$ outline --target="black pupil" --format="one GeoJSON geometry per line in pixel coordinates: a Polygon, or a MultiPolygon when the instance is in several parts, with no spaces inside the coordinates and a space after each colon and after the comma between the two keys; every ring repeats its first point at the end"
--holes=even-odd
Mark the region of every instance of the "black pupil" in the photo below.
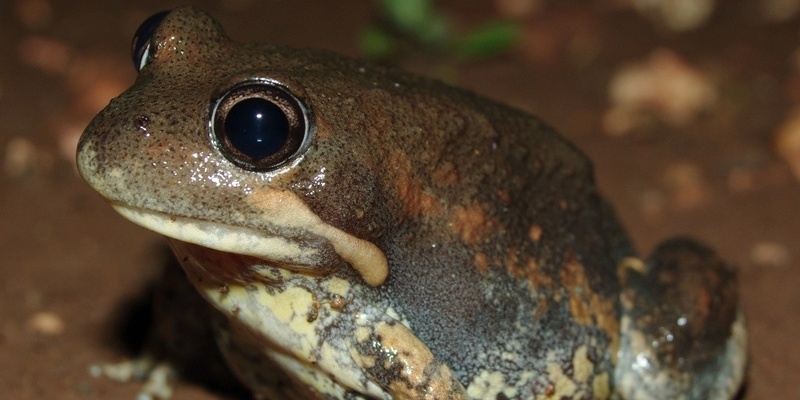
{"type": "Polygon", "coordinates": [[[261,159],[275,154],[284,146],[289,136],[289,124],[286,116],[282,109],[270,101],[260,98],[250,98],[241,101],[232,106],[226,117],[224,124],[225,133],[231,145],[243,154],[255,160],[261,159]]]}

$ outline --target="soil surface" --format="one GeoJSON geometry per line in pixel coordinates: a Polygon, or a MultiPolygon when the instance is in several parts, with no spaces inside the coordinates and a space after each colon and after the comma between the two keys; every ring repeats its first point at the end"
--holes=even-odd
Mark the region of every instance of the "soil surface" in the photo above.
{"type": "MultiPolygon", "coordinates": [[[[740,269],[741,296],[749,329],[750,363],[744,399],[800,399],[800,245],[800,186],[790,167],[787,144],[776,144],[776,136],[800,100],[800,18],[769,22],[760,16],[755,1],[724,1],[705,24],[689,32],[673,33],[623,6],[598,5],[607,2],[561,1],[517,18],[522,28],[522,41],[510,54],[475,63],[456,65],[439,60],[433,65],[426,56],[411,57],[405,62],[419,72],[441,76],[459,85],[537,114],[572,140],[594,160],[599,187],[614,205],[640,251],[646,253],[665,237],[686,233],[710,244],[740,269]],[[679,121],[663,116],[665,104],[643,101],[652,113],[634,116],[634,128],[616,132],[603,122],[610,105],[608,86],[621,68],[632,63],[646,63],[656,49],[666,49],[678,58],[676,72],[698,73],[714,93],[698,111],[679,121]]],[[[76,140],[90,118],[133,81],[135,73],[128,55],[131,34],[146,17],[177,2],[143,2],[17,0],[0,2],[0,212],[0,397],[18,399],[132,399],[140,385],[92,378],[87,371],[91,364],[131,358],[119,321],[145,296],[162,263],[161,238],[121,219],[77,176],[73,159],[76,140]]],[[[357,1],[187,1],[212,13],[235,39],[325,48],[357,56],[359,34],[378,19],[372,3],[357,1]]],[[[452,1],[439,4],[458,28],[465,29],[497,16],[499,8],[489,1],[452,1]]],[[[219,396],[198,385],[182,382],[178,384],[175,399],[211,399],[219,396]]],[[[678,108],[690,101],[678,95],[678,108]]],[[[800,131],[786,136],[798,140],[800,131]]]]}

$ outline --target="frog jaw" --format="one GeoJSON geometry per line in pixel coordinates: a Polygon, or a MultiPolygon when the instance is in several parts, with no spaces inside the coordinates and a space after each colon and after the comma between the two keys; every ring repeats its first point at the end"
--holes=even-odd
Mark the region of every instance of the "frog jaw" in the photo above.
{"type": "Polygon", "coordinates": [[[317,241],[312,244],[295,241],[279,236],[265,234],[252,229],[237,227],[185,217],[166,214],[128,206],[119,203],[111,205],[116,211],[131,222],[170,238],[225,252],[264,259],[269,262],[299,270],[308,270],[322,272],[334,268],[337,260],[332,260],[331,254],[317,241]]]}
{"type": "Polygon", "coordinates": [[[174,239],[229,253],[254,257],[294,270],[324,273],[339,267],[344,261],[354,268],[369,286],[380,286],[388,275],[388,262],[383,252],[371,242],[353,236],[324,222],[304,205],[301,200],[290,192],[271,192],[257,197],[257,205],[271,215],[288,215],[288,217],[272,218],[280,230],[300,232],[302,237],[314,239],[298,239],[296,234],[291,237],[275,233],[164,213],[131,206],[120,202],[112,202],[112,207],[125,218],[141,226],[174,239]]]}

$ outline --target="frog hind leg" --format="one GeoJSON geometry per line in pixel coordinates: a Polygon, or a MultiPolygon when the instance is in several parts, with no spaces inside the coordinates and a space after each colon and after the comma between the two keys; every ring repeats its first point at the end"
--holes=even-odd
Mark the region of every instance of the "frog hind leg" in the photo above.
{"type": "Polygon", "coordinates": [[[646,261],[631,258],[623,260],[618,271],[623,287],[621,299],[622,309],[621,338],[615,375],[617,391],[625,399],[731,399],[736,395],[743,379],[746,361],[746,334],[743,315],[739,305],[735,271],[709,248],[690,239],[676,238],[661,243],[646,261]]]}

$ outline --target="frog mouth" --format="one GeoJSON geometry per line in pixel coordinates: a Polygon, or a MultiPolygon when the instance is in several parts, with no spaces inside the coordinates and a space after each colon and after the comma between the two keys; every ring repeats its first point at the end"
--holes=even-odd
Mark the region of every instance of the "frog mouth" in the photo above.
{"type": "Polygon", "coordinates": [[[358,271],[364,280],[369,284],[375,286],[382,284],[388,274],[388,265],[384,254],[372,243],[355,237],[325,223],[311,219],[305,220],[318,223],[307,223],[303,226],[293,226],[289,227],[304,233],[300,236],[289,237],[244,227],[240,227],[188,217],[174,215],[130,206],[112,201],[112,207],[125,218],[136,224],[172,239],[227,253],[263,260],[268,265],[296,271],[323,274],[334,270],[346,263],[358,271]]]}
{"type": "Polygon", "coordinates": [[[225,252],[255,257],[285,265],[294,265],[298,267],[311,269],[315,266],[325,268],[332,263],[326,259],[331,257],[318,256],[321,252],[319,247],[324,247],[318,242],[315,249],[300,243],[277,236],[269,236],[251,229],[232,226],[185,217],[177,216],[113,203],[113,208],[125,218],[143,227],[174,239],[225,252]]]}

